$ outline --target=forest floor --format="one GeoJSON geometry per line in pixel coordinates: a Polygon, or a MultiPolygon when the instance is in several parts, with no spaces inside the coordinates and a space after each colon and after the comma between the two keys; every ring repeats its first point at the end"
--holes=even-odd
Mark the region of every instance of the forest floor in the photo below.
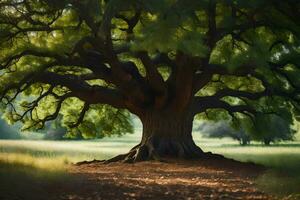
{"type": "Polygon", "coordinates": [[[184,161],[169,161],[164,163],[158,162],[143,162],[134,164],[114,163],[109,164],[93,163],[78,165],[73,165],[70,169],[70,173],[86,177],[81,179],[80,190],[72,191],[74,192],[60,197],[64,199],[144,199],[224,199],[228,200],[233,199],[277,199],[257,189],[255,182],[256,177],[264,172],[264,168],[250,163],[242,163],[225,159],[223,160],[184,161]]]}

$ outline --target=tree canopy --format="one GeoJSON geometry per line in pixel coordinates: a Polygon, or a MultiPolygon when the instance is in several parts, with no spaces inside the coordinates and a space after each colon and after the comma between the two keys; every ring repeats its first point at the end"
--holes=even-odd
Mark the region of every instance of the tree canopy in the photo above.
{"type": "MultiPolygon", "coordinates": [[[[71,133],[79,133],[102,137],[106,135],[131,132],[130,112],[141,118],[145,129],[155,132],[160,127],[160,132],[167,132],[162,126],[169,124],[168,130],[172,127],[189,133],[190,129],[174,127],[178,121],[193,120],[194,116],[218,120],[234,120],[235,124],[256,123],[256,119],[276,115],[291,125],[294,120],[300,120],[300,55],[299,37],[300,33],[300,2],[291,0],[282,1],[278,0],[221,0],[79,0],[0,0],[0,94],[6,110],[6,117],[10,122],[20,121],[24,123],[23,129],[42,128],[46,121],[50,121],[62,114],[62,121],[71,133]],[[159,116],[163,116],[154,127],[152,119],[159,116]]],[[[260,126],[268,126],[267,122],[260,126]]]]}

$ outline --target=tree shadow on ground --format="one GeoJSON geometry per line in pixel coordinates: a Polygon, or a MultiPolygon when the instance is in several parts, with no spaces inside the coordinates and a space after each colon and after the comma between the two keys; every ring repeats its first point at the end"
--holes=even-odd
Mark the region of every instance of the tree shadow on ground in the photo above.
{"type": "Polygon", "coordinates": [[[49,170],[44,169],[40,169],[33,166],[16,163],[8,163],[0,162],[0,199],[7,200],[42,200],[40,199],[51,200],[60,199],[63,194],[68,191],[70,192],[77,188],[80,188],[82,177],[69,174],[63,169],[51,169],[51,166],[49,166],[49,170]]]}
{"type": "Polygon", "coordinates": [[[81,176],[88,177],[85,181],[84,188],[81,188],[87,193],[80,193],[76,191],[65,196],[69,198],[73,197],[77,199],[269,199],[272,197],[260,191],[255,187],[254,180],[263,170],[261,167],[251,164],[237,164],[238,162],[232,161],[216,162],[211,160],[202,162],[196,161],[188,161],[166,163],[156,162],[145,162],[133,164],[113,163],[107,165],[96,163],[73,166],[71,173],[78,174],[81,176]]]}
{"type": "Polygon", "coordinates": [[[272,199],[273,197],[263,192],[256,187],[255,180],[266,170],[263,167],[252,164],[245,164],[230,160],[217,161],[215,160],[208,160],[204,161],[171,161],[167,163],[155,162],[144,162],[133,164],[116,163],[106,164],[93,163],[78,166],[74,165],[70,166],[67,171],[60,170],[56,171],[43,170],[28,166],[17,164],[0,163],[0,199],[11,200],[38,200],[42,199],[47,200],[65,200],[69,199],[82,200],[113,199],[272,199]]]}

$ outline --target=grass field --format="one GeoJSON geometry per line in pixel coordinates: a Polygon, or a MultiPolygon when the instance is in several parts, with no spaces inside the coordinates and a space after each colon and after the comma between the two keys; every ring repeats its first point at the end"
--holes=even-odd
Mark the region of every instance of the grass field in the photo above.
{"type": "MultiPolygon", "coordinates": [[[[46,189],[43,190],[43,185],[56,184],[62,182],[66,183],[67,180],[73,179],[66,171],[68,164],[84,160],[102,159],[106,159],[118,154],[126,152],[138,142],[139,138],[136,134],[119,138],[109,138],[101,140],[83,141],[42,141],[0,140],[0,195],[0,199],[5,198],[1,194],[8,194],[10,187],[15,189],[10,192],[16,195],[15,188],[20,188],[20,192],[29,194],[28,199],[30,199],[30,190],[36,191],[40,194],[47,193],[46,189]]],[[[240,146],[234,141],[227,139],[218,140],[212,139],[205,139],[196,137],[195,139],[198,145],[204,150],[225,155],[227,157],[242,161],[249,161],[265,165],[272,168],[267,173],[257,179],[257,183],[260,188],[267,192],[274,193],[278,195],[300,195],[300,142],[281,143],[267,147],[259,144],[254,144],[244,147],[240,146]]]]}

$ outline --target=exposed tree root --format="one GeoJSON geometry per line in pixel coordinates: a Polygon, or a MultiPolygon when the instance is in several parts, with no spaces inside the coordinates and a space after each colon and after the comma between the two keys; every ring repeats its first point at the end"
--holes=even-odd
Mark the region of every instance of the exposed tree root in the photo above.
{"type": "Polygon", "coordinates": [[[127,163],[131,163],[143,161],[153,160],[160,161],[164,161],[164,159],[169,157],[176,158],[190,159],[203,158],[205,154],[199,147],[195,145],[193,141],[189,142],[185,141],[176,141],[160,139],[159,142],[155,141],[150,138],[145,142],[138,145],[131,149],[128,153],[119,155],[104,162],[107,163],[116,162],[121,161],[127,163]]]}
{"type": "Polygon", "coordinates": [[[162,162],[173,162],[179,160],[210,161],[207,163],[215,163],[213,162],[222,163],[232,164],[235,166],[254,166],[257,168],[264,169],[263,166],[252,163],[247,162],[247,163],[240,162],[229,158],[225,158],[223,155],[215,154],[208,152],[204,152],[191,140],[173,140],[167,139],[165,140],[161,138],[155,141],[155,140],[151,138],[142,142],[131,149],[128,153],[119,155],[110,159],[106,160],[102,160],[84,161],[75,164],[80,165],[96,163],[100,163],[107,164],[117,162],[129,163],[133,163],[152,160],[162,162]]]}
{"type": "MultiPolygon", "coordinates": [[[[165,155],[161,155],[155,150],[149,153],[149,149],[143,145],[140,145],[140,144],[135,147],[131,149],[128,153],[119,155],[107,160],[100,160],[84,161],[76,163],[75,165],[82,165],[99,163],[106,164],[118,162],[129,163],[133,163],[145,161],[150,161],[152,160],[162,162],[173,162],[177,160],[175,159],[181,159],[197,161],[197,160],[202,161],[212,161],[212,163],[216,162],[220,163],[219,162],[224,164],[224,162],[228,164],[229,163],[233,164],[235,166],[240,166],[255,167],[255,169],[259,169],[263,171],[266,169],[265,166],[260,165],[252,162],[246,162],[246,163],[234,160],[234,159],[227,158],[222,155],[218,154],[214,154],[210,152],[200,152],[196,153],[194,152],[191,157],[191,155],[187,156],[188,155],[184,154],[186,156],[182,157],[178,157],[165,155]]],[[[201,150],[199,147],[198,148],[201,150]]]]}
{"type": "Polygon", "coordinates": [[[160,139],[159,141],[155,141],[150,138],[146,142],[142,142],[131,149],[128,153],[119,155],[110,159],[98,161],[99,160],[88,161],[84,161],[76,164],[79,165],[93,163],[102,163],[106,164],[114,162],[134,163],[137,162],[153,160],[162,162],[166,161],[170,158],[175,159],[173,158],[186,159],[198,159],[221,158],[225,158],[221,155],[213,154],[209,152],[205,154],[192,140],[186,141],[177,141],[179,140],[174,141],[169,139],[168,140],[160,139]]]}
{"type": "Polygon", "coordinates": [[[83,161],[75,163],[74,164],[79,166],[82,165],[96,163],[103,163],[107,160],[97,160],[95,159],[91,161],[83,161]]]}

